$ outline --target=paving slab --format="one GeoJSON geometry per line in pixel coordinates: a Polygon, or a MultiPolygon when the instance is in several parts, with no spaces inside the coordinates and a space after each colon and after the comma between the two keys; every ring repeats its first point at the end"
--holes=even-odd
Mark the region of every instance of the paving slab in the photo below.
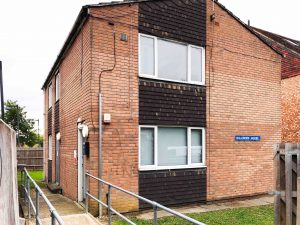
{"type": "MultiPolygon", "coordinates": [[[[66,225],[97,225],[101,224],[99,220],[95,218],[91,215],[85,213],[85,209],[79,204],[60,194],[56,194],[52,193],[46,188],[42,188],[43,192],[62,218],[66,225]]],[[[51,225],[51,219],[49,209],[47,205],[41,197],[39,199],[39,214],[43,225],[51,225]]],[[[23,210],[25,218],[28,218],[28,209],[23,200],[21,203],[23,210]]],[[[31,208],[31,218],[28,224],[35,224],[33,211],[31,208]]],[[[31,198],[35,204],[35,193],[33,189],[31,192],[31,198]]]]}
{"type": "MultiPolygon", "coordinates": [[[[104,225],[99,221],[91,216],[92,215],[87,214],[83,213],[85,214],[80,214],[68,215],[62,216],[62,218],[66,225],[104,225]]],[[[45,218],[41,220],[41,221],[43,225],[51,225],[51,218],[45,218]]],[[[35,225],[35,221],[33,220],[31,220],[29,224],[30,225],[35,225]]]]}

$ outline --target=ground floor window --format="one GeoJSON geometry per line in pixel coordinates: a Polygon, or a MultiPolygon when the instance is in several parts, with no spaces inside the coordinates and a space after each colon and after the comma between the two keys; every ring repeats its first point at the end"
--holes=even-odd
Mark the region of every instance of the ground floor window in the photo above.
{"type": "Polygon", "coordinates": [[[139,149],[139,166],[140,170],[170,169],[182,168],[201,167],[205,166],[205,128],[185,127],[171,127],[149,126],[140,126],[139,149]]]}

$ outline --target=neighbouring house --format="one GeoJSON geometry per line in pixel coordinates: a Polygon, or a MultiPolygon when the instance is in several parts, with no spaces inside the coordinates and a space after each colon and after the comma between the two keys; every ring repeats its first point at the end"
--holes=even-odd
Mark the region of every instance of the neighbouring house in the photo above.
{"type": "MultiPolygon", "coordinates": [[[[259,35],[243,23],[219,2],[210,0],[146,0],[103,3],[83,7],[43,86],[45,102],[45,169],[48,183],[58,185],[63,194],[79,202],[84,201],[84,171],[165,205],[174,205],[196,203],[264,194],[272,190],[273,184],[273,144],[281,142],[281,110],[280,101],[281,61],[282,55],[259,35]]],[[[113,192],[113,206],[122,211],[131,211],[148,206],[118,193],[113,192]]],[[[98,183],[91,181],[89,189],[92,194],[98,196],[98,183]]],[[[90,201],[91,210],[97,211],[97,203],[90,201]]],[[[102,189],[104,201],[106,189],[102,189]]]]}
{"type": "Polygon", "coordinates": [[[257,28],[252,28],[273,47],[279,51],[285,56],[282,60],[282,67],[281,71],[282,75],[282,79],[281,83],[282,87],[282,93],[281,97],[282,103],[282,141],[285,142],[296,143],[300,142],[300,79],[300,41],[296,40],[276,34],[257,28]]]}

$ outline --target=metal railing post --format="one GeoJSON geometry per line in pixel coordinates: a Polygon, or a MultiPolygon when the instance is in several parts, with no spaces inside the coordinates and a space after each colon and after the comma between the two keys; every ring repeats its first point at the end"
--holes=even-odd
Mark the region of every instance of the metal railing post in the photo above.
{"type": "Polygon", "coordinates": [[[112,186],[108,185],[108,194],[107,198],[108,206],[108,224],[110,225],[112,224],[112,220],[111,215],[112,217],[111,212],[111,187],[112,186]]]}
{"type": "Polygon", "coordinates": [[[22,198],[23,197],[24,197],[22,188],[23,180],[23,171],[22,169],[20,174],[21,176],[21,181],[20,179],[21,186],[20,184],[21,187],[21,191],[20,189],[21,193],[20,193],[22,198]]]}
{"type": "Polygon", "coordinates": [[[27,189],[28,203],[28,219],[32,218],[31,217],[31,215],[30,208],[31,208],[30,203],[31,205],[30,200],[30,180],[28,177],[27,182],[27,189]]]}
{"type": "Polygon", "coordinates": [[[22,171],[24,174],[23,187],[23,191],[22,189],[23,193],[25,202],[26,205],[27,197],[26,199],[27,195],[26,197],[26,190],[25,192],[26,188],[26,184],[27,176],[24,170],[22,171]]]}
{"type": "Polygon", "coordinates": [[[56,224],[55,217],[52,211],[51,214],[51,225],[55,225],[56,224]]]}
{"type": "Polygon", "coordinates": [[[39,225],[39,193],[37,189],[35,189],[36,193],[36,206],[35,204],[36,212],[36,216],[35,214],[36,218],[36,224],[39,225]]]}
{"type": "Polygon", "coordinates": [[[153,225],[157,225],[157,206],[155,203],[153,206],[153,225]]]}
{"type": "Polygon", "coordinates": [[[125,216],[120,213],[115,209],[111,206],[111,194],[112,188],[123,193],[127,194],[132,197],[136,198],[153,206],[153,224],[157,225],[158,223],[158,210],[162,210],[171,214],[174,216],[178,217],[192,223],[193,224],[201,225],[205,225],[205,224],[194,219],[181,213],[177,212],[158,203],[138,195],[132,192],[126,190],[118,186],[112,184],[108,182],[94,176],[88,173],[86,173],[86,175],[93,179],[97,180],[99,183],[104,184],[108,186],[108,191],[106,195],[107,196],[106,200],[107,200],[106,204],[100,199],[94,196],[87,192],[87,195],[92,199],[96,201],[108,209],[108,224],[111,225],[112,223],[112,213],[113,213],[132,225],[136,225],[136,223],[135,223],[125,216]]]}
{"type": "Polygon", "coordinates": [[[40,197],[44,200],[47,205],[50,212],[51,220],[51,224],[53,225],[57,224],[57,222],[61,225],[65,225],[65,224],[61,217],[57,212],[47,197],[43,192],[41,189],[31,177],[28,172],[26,168],[24,168],[24,185],[25,201],[28,202],[28,220],[30,220],[31,216],[31,208],[32,206],[33,214],[33,220],[35,217],[35,224],[40,225],[41,225],[40,212],[39,205],[40,205],[39,201],[40,197]],[[34,194],[34,190],[36,195],[35,204],[33,198],[31,198],[30,186],[32,182],[33,186],[33,196],[34,194]]]}
{"type": "Polygon", "coordinates": [[[85,182],[86,180],[85,185],[86,185],[85,192],[85,210],[87,214],[88,212],[88,194],[87,194],[89,191],[89,184],[88,186],[89,182],[89,179],[87,175],[87,173],[85,173],[85,178],[86,176],[85,182]]]}

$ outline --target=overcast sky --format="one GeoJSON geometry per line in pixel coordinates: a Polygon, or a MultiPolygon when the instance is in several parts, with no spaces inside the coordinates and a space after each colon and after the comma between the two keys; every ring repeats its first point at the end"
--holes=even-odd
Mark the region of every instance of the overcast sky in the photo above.
{"type": "MultiPolygon", "coordinates": [[[[55,0],[47,1],[29,0],[25,1],[17,0],[0,0],[0,59],[3,63],[4,87],[5,99],[17,100],[21,106],[25,106],[28,113],[28,118],[40,119],[41,127],[43,127],[43,94],[41,90],[42,85],[62,46],[71,28],[82,5],[98,3],[100,1],[88,0],[55,0]]],[[[251,25],[300,40],[300,30],[298,24],[300,20],[300,15],[298,11],[300,7],[300,1],[294,0],[220,0],[226,7],[245,22],[250,19],[251,25]]]]}

